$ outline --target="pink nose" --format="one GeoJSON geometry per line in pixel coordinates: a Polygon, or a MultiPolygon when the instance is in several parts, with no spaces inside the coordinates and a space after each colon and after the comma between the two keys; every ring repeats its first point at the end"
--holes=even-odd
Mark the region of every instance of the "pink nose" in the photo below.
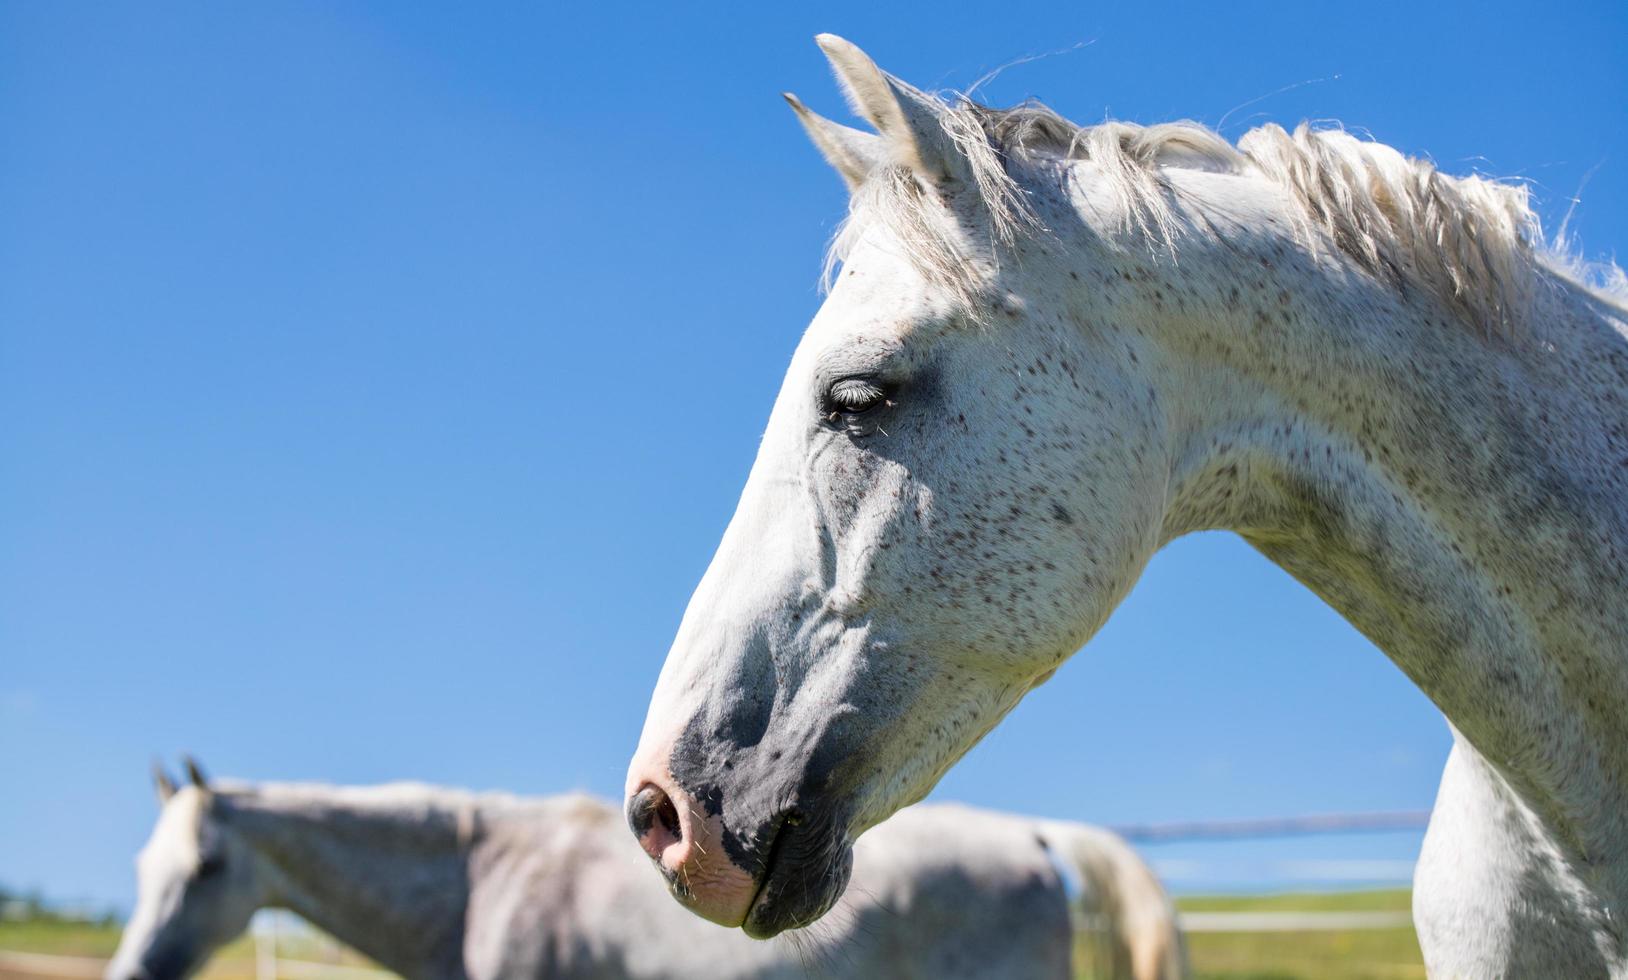
{"type": "Polygon", "coordinates": [[[745,921],[758,890],[754,875],[732,863],[723,844],[724,823],[718,815],[703,815],[702,808],[669,777],[664,766],[637,769],[655,776],[629,776],[630,794],[626,810],[629,824],[642,849],[661,867],[676,897],[695,914],[721,925],[737,928],[745,921]]]}

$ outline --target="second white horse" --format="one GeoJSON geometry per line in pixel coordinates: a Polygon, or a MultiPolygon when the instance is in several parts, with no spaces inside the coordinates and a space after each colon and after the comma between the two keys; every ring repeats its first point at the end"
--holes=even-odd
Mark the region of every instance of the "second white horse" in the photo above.
{"type": "Polygon", "coordinates": [[[191,784],[178,789],[160,774],[161,817],[138,861],[138,903],[107,976],[111,980],[178,980],[197,971],[215,950],[244,931],[257,908],[289,908],[402,976],[413,978],[832,978],[1113,977],[1159,980],[1181,976],[1183,957],[1170,903],[1152,873],[1122,841],[1106,831],[1078,824],[1035,821],[956,805],[910,809],[863,839],[849,896],[815,928],[762,943],[695,918],[650,884],[648,866],[614,806],[581,795],[528,799],[403,784],[361,788],[298,784],[209,784],[190,761],[191,784]]]}

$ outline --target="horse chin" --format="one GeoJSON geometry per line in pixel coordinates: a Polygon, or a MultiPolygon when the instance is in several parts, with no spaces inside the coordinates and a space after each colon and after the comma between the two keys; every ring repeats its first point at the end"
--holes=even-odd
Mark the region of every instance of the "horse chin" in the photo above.
{"type": "Polygon", "coordinates": [[[853,852],[845,837],[824,835],[787,826],[777,840],[759,890],[740,928],[753,939],[768,939],[790,929],[798,929],[810,925],[830,910],[845,890],[851,877],[853,852]]]}

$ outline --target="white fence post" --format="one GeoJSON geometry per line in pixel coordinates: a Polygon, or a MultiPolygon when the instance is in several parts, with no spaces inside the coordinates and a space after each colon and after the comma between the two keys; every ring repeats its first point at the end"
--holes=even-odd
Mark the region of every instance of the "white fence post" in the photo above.
{"type": "Polygon", "coordinates": [[[277,942],[278,924],[280,912],[268,909],[257,912],[252,922],[255,948],[256,980],[277,980],[277,942]]]}

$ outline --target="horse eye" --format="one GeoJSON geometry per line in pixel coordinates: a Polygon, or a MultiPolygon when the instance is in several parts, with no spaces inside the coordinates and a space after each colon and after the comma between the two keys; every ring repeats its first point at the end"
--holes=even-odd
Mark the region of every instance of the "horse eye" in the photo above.
{"type": "Polygon", "coordinates": [[[874,381],[863,378],[849,378],[838,381],[831,386],[827,398],[831,411],[848,415],[861,414],[887,402],[887,392],[874,381]]]}
{"type": "Polygon", "coordinates": [[[225,869],[225,859],[218,856],[212,856],[201,861],[196,872],[198,878],[207,878],[215,875],[225,869]]]}

